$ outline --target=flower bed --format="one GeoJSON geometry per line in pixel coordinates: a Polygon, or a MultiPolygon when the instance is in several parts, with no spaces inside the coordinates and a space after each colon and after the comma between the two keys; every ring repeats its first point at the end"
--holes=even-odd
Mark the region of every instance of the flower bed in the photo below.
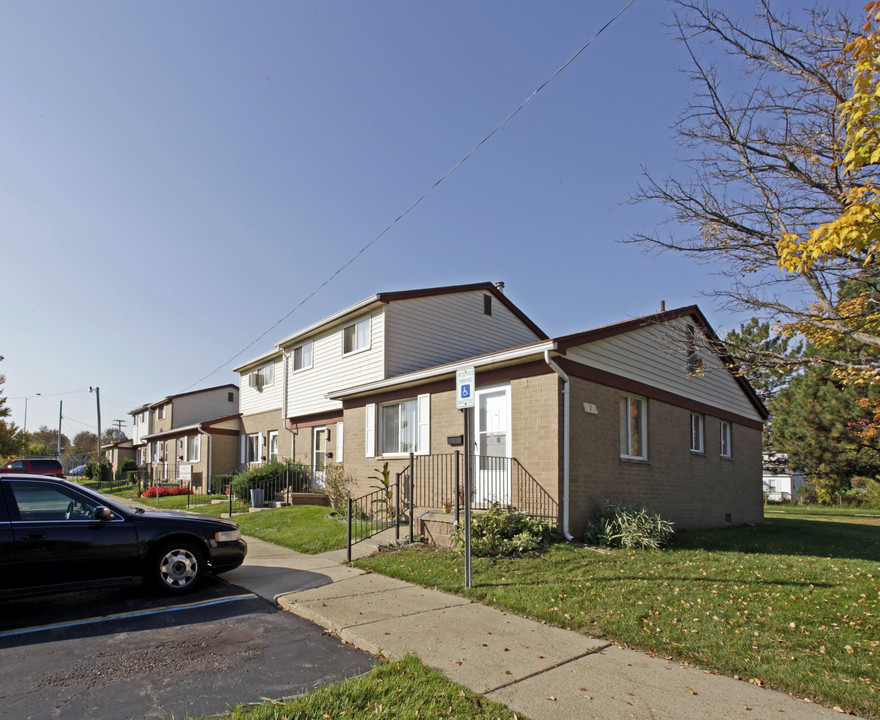
{"type": "Polygon", "coordinates": [[[158,487],[154,486],[144,491],[141,495],[141,497],[147,498],[184,495],[192,494],[192,490],[187,487],[158,487]]]}

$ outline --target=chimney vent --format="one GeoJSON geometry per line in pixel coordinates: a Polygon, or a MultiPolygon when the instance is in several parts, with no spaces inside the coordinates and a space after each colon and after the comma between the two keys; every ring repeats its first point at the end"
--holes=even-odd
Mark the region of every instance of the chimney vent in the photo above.
{"type": "Polygon", "coordinates": [[[505,291],[504,290],[505,284],[503,281],[499,281],[495,283],[496,288],[501,292],[505,291]]]}
{"type": "Polygon", "coordinates": [[[665,300],[661,300],[660,309],[661,312],[665,312],[666,308],[665,300]]]}

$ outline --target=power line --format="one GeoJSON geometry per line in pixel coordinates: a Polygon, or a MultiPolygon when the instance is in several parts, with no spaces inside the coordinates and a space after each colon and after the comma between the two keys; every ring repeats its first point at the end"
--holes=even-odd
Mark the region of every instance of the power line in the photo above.
{"type": "Polygon", "coordinates": [[[559,75],[591,45],[593,41],[619,18],[636,0],[630,0],[627,4],[598,30],[591,38],[536,89],[513,111],[467,153],[441,177],[386,227],[369,241],[316,288],[298,303],[288,312],[251,342],[215,369],[186,388],[182,392],[190,390],[226,367],[263,338],[289,317],[331,282],[431,194],[442,182],[454,172],[512,119],[540,92],[559,75]]]}

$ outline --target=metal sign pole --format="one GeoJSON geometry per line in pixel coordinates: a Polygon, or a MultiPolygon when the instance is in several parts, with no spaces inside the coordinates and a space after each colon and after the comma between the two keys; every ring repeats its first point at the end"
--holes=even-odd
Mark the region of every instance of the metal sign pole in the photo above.
{"type": "Polygon", "coordinates": [[[471,452],[470,430],[472,407],[463,409],[464,417],[464,444],[465,448],[464,459],[464,494],[465,516],[465,588],[472,588],[471,555],[471,452]]]}
{"type": "Polygon", "coordinates": [[[465,533],[465,585],[468,589],[472,586],[471,579],[471,523],[472,469],[473,447],[471,432],[476,384],[475,371],[474,367],[459,368],[456,372],[456,407],[464,412],[464,433],[463,437],[464,457],[464,485],[465,533]]]}

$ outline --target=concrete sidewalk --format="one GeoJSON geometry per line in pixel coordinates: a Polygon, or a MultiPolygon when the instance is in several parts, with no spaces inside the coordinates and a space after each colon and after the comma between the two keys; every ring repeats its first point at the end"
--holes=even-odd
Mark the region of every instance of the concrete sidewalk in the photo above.
{"type": "MultiPolygon", "coordinates": [[[[244,587],[321,626],[356,647],[396,660],[410,651],[449,678],[536,720],[643,718],[677,720],[729,718],[810,720],[841,717],[837,711],[742,681],[675,662],[668,661],[514,615],[452,595],[346,566],[344,550],[315,556],[302,554],[248,537],[249,554],[243,567],[223,575],[226,580],[244,587]]],[[[356,557],[371,553],[376,546],[356,545],[356,557]]]]}

